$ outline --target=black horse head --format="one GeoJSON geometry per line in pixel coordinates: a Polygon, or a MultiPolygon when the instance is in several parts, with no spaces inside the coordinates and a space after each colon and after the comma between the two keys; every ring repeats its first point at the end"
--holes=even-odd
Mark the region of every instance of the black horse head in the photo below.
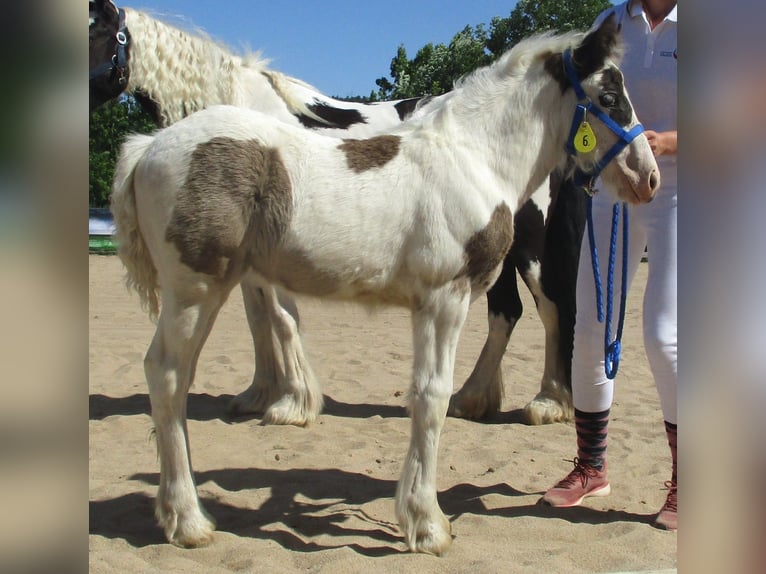
{"type": "Polygon", "coordinates": [[[120,95],[127,86],[129,75],[128,63],[130,36],[125,24],[124,11],[120,9],[110,0],[89,0],[89,64],[90,70],[89,89],[90,111],[120,95]]]}

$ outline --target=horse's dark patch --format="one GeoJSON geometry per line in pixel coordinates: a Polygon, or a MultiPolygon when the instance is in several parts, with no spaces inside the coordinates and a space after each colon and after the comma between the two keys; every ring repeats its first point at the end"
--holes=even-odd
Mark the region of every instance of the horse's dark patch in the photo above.
{"type": "Polygon", "coordinates": [[[337,148],[345,153],[348,167],[357,173],[384,166],[398,154],[401,142],[401,137],[392,135],[384,135],[362,140],[346,139],[337,148]]]}
{"type": "Polygon", "coordinates": [[[625,127],[629,125],[632,119],[632,108],[625,94],[623,75],[616,67],[610,67],[604,70],[601,82],[601,93],[599,97],[599,106],[603,108],[613,120],[621,126],[625,127]]]}
{"type": "Polygon", "coordinates": [[[495,271],[502,263],[511,246],[513,238],[513,217],[507,204],[503,202],[497,206],[485,228],[475,233],[467,242],[464,249],[466,262],[463,271],[460,275],[466,275],[471,279],[471,283],[488,289],[490,279],[495,271]]]}
{"type": "Polygon", "coordinates": [[[312,129],[332,128],[339,129],[347,129],[353,125],[368,122],[359,110],[347,108],[338,108],[315,100],[315,103],[307,105],[307,108],[321,120],[315,118],[304,114],[298,114],[297,118],[303,126],[312,129]]]}
{"type": "MultiPolygon", "coordinates": [[[[573,49],[571,60],[578,78],[582,81],[598,70],[604,67],[606,60],[613,52],[619,41],[617,34],[618,29],[616,16],[613,12],[604,21],[600,27],[587,34],[579,46],[573,49]]],[[[572,86],[564,69],[562,53],[555,53],[548,56],[545,61],[544,68],[558,83],[563,93],[572,86]]]]}
{"type": "Polygon", "coordinates": [[[553,77],[559,85],[562,95],[571,85],[564,69],[563,58],[562,54],[558,53],[552,53],[545,59],[544,68],[547,73],[553,77]]]}
{"type": "Polygon", "coordinates": [[[238,140],[222,137],[218,137],[198,145],[192,154],[188,175],[177,202],[166,232],[166,240],[173,243],[180,252],[182,262],[195,271],[213,276],[221,280],[244,264],[267,260],[285,232],[292,215],[292,189],[287,170],[282,161],[278,150],[265,147],[253,140],[238,140]]]}
{"type": "Polygon", "coordinates": [[[431,96],[427,96],[423,98],[411,98],[403,100],[395,104],[394,106],[397,112],[400,121],[403,121],[412,115],[417,108],[428,102],[431,98],[431,96]]]}
{"type": "Polygon", "coordinates": [[[597,29],[587,34],[579,46],[574,49],[572,55],[572,61],[578,76],[582,79],[586,78],[595,72],[603,68],[607,58],[611,56],[619,42],[617,16],[613,11],[597,29]]]}
{"type": "Polygon", "coordinates": [[[315,296],[322,297],[337,293],[346,282],[340,274],[334,272],[330,269],[318,266],[310,255],[299,249],[293,248],[287,248],[280,251],[277,265],[273,265],[266,269],[258,269],[269,281],[282,285],[289,290],[295,292],[311,293],[315,296]]]}
{"type": "Polygon", "coordinates": [[[546,215],[540,210],[539,206],[529,199],[521,207],[514,216],[514,240],[510,252],[514,257],[514,264],[522,274],[527,271],[531,262],[537,261],[542,255],[544,250],[545,224],[546,215]]]}
{"type": "Polygon", "coordinates": [[[563,370],[565,388],[571,391],[571,362],[573,347],[573,338],[576,310],[576,287],[580,248],[586,225],[587,196],[575,183],[571,177],[556,177],[556,182],[552,176],[551,185],[557,188],[556,200],[552,202],[552,209],[547,223],[544,255],[541,266],[541,283],[544,295],[555,303],[558,313],[558,356],[556,360],[563,370]]]}

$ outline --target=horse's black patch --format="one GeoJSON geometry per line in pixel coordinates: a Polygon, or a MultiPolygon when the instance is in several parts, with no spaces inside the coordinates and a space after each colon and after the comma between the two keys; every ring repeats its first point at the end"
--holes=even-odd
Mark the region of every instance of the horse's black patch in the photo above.
{"type": "Polygon", "coordinates": [[[342,129],[348,129],[351,125],[368,122],[358,109],[347,109],[332,107],[315,99],[315,103],[307,106],[309,110],[324,121],[321,121],[304,114],[298,114],[297,118],[304,127],[311,129],[331,128],[342,129]]]}
{"type": "Polygon", "coordinates": [[[533,201],[527,200],[514,216],[514,241],[509,254],[513,256],[513,263],[522,274],[528,270],[530,263],[541,258],[544,250],[545,220],[546,216],[533,201]]]}
{"type": "MultiPolygon", "coordinates": [[[[571,366],[576,308],[576,287],[580,248],[586,225],[587,196],[574,182],[571,177],[564,178],[558,177],[556,199],[552,204],[552,210],[547,223],[544,256],[541,267],[541,281],[543,293],[556,304],[558,312],[558,363],[564,366],[565,377],[563,381],[567,389],[571,390],[571,366]]],[[[555,185],[552,178],[551,186],[555,185]]]]}
{"type": "MultiPolygon", "coordinates": [[[[579,46],[572,50],[572,63],[578,78],[582,81],[604,66],[606,60],[613,52],[619,41],[617,34],[618,29],[616,16],[613,11],[604,21],[600,27],[586,35],[579,46]]],[[[559,84],[563,93],[572,86],[564,69],[562,53],[548,55],[544,66],[546,70],[559,84]]]]}
{"type": "Polygon", "coordinates": [[[433,96],[427,96],[422,98],[411,98],[403,100],[395,104],[395,108],[398,114],[400,121],[403,121],[413,114],[418,107],[428,102],[433,96]]]}
{"type": "Polygon", "coordinates": [[[630,124],[632,117],[632,110],[629,102],[625,94],[623,77],[620,71],[614,67],[610,67],[604,71],[601,83],[601,91],[598,104],[602,109],[606,110],[608,114],[615,122],[624,127],[630,124]]]}

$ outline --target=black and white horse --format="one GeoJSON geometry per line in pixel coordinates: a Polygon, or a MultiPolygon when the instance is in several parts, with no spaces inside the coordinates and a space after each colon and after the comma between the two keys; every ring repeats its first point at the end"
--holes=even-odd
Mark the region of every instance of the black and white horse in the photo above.
{"type": "MultiPolygon", "coordinates": [[[[198,499],[192,473],[185,405],[198,357],[220,309],[233,288],[247,280],[262,292],[275,329],[282,334],[282,356],[296,368],[303,354],[295,320],[277,304],[275,287],[312,296],[410,308],[412,314],[414,359],[408,403],[411,420],[411,440],[396,493],[396,515],[410,550],[441,555],[451,544],[450,524],[437,503],[437,450],[452,388],[456,346],[470,303],[494,285],[514,238],[514,214],[558,165],[563,167],[578,100],[571,77],[590,102],[601,102],[613,125],[591,120],[596,145],[572,156],[574,166],[587,172],[624,139],[624,146],[600,173],[622,202],[638,203],[651,200],[659,185],[658,168],[646,138],[640,131],[616,64],[618,35],[613,17],[587,35],[540,36],[523,41],[493,64],[468,76],[449,97],[428,106],[428,112],[371,138],[342,140],[295,127],[266,114],[240,107],[214,106],[187,117],[152,136],[136,135],[126,140],[117,165],[112,200],[120,255],[130,280],[149,309],[160,310],[157,330],[144,361],[161,467],[156,515],[169,541],[186,547],[209,543],[215,525],[198,499]],[[633,139],[622,138],[628,127],[633,139]]],[[[307,387],[307,405],[320,402],[316,388],[307,387]]]]}
{"type": "MultiPolygon", "coordinates": [[[[289,124],[342,138],[364,138],[391,128],[412,115],[422,114],[453,94],[438,97],[369,104],[350,103],[329,98],[303,82],[269,69],[264,61],[255,56],[238,57],[200,33],[186,33],[137,10],[117,8],[110,0],[90,1],[91,110],[127,90],[152,113],[160,125],[168,126],[193,112],[215,104],[228,104],[259,110],[289,124]]],[[[555,173],[552,185],[545,183],[515,215],[515,239],[497,283],[488,293],[489,332],[485,345],[467,382],[451,400],[450,414],[478,420],[500,409],[504,391],[501,362],[513,330],[522,313],[516,269],[532,294],[545,330],[545,358],[539,393],[523,410],[532,425],[572,419],[570,367],[574,317],[574,289],[585,201],[584,193],[559,195],[560,187],[572,185],[555,173]],[[547,241],[546,234],[558,240],[547,241]]],[[[233,411],[263,413],[264,423],[303,425],[314,419],[321,409],[321,402],[306,404],[307,388],[316,384],[305,357],[295,358],[303,366],[289,370],[282,364],[280,334],[275,331],[261,291],[245,278],[241,287],[254,343],[256,369],[251,386],[232,401],[233,411]]],[[[278,304],[297,318],[297,308],[288,294],[280,293],[278,304]]]]}

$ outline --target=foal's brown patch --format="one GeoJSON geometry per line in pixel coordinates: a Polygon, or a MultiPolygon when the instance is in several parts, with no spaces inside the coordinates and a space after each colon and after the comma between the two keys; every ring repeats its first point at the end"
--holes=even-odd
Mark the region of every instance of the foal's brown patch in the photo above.
{"type": "Polygon", "coordinates": [[[346,154],[347,166],[357,173],[383,166],[394,158],[399,152],[401,140],[400,136],[388,135],[383,135],[364,140],[346,139],[337,147],[346,154]]]}
{"type": "Polygon", "coordinates": [[[194,270],[222,279],[244,263],[246,259],[266,257],[285,232],[292,215],[292,190],[288,173],[277,150],[268,148],[253,140],[247,141],[218,137],[198,145],[193,152],[186,181],[180,192],[166,232],[166,240],[175,244],[184,263],[194,270]]]}
{"type": "Polygon", "coordinates": [[[472,284],[484,287],[489,287],[489,282],[493,273],[503,261],[510,248],[513,238],[513,217],[509,208],[506,203],[501,203],[495,208],[489,221],[485,228],[475,233],[467,242],[464,249],[466,262],[463,273],[471,279],[472,284]]]}

